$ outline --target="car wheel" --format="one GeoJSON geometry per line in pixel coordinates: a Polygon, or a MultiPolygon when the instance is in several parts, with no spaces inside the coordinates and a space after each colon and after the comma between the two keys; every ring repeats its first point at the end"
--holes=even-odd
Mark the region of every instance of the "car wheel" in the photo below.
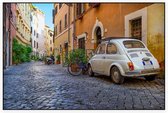
{"type": "Polygon", "coordinates": [[[111,78],[114,83],[118,84],[122,84],[124,82],[124,78],[121,74],[118,68],[117,67],[113,67],[111,70],[111,78]]]}
{"type": "Polygon", "coordinates": [[[94,76],[94,72],[92,70],[91,65],[89,65],[88,70],[88,72],[89,76],[93,77],[94,76]]]}
{"type": "Polygon", "coordinates": [[[155,80],[156,76],[157,75],[154,75],[150,76],[145,76],[145,78],[147,81],[151,81],[155,80]]]}

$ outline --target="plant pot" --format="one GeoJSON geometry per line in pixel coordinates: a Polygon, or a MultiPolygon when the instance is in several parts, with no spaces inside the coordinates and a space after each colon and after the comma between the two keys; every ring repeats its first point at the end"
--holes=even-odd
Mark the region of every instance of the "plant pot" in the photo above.
{"type": "Polygon", "coordinates": [[[71,67],[71,71],[73,72],[77,72],[78,66],[77,64],[72,64],[71,67]]]}
{"type": "Polygon", "coordinates": [[[60,60],[59,62],[57,59],[56,64],[60,64],[60,60]]]}

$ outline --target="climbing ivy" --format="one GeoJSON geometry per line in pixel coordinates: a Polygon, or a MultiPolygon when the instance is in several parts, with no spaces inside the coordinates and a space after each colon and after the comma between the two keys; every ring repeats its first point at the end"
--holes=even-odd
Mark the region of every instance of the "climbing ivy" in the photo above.
{"type": "Polygon", "coordinates": [[[13,41],[13,49],[12,47],[13,53],[13,62],[16,64],[24,62],[29,62],[31,60],[30,55],[32,51],[32,48],[29,46],[25,46],[21,44],[19,44],[17,40],[14,38],[13,41]]]}

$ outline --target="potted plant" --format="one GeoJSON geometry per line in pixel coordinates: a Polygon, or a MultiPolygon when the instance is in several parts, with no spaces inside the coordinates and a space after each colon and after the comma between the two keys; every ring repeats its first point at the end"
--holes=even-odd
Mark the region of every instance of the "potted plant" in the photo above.
{"type": "Polygon", "coordinates": [[[56,59],[56,64],[60,64],[60,55],[57,55],[56,57],[57,61],[56,59]]]}
{"type": "Polygon", "coordinates": [[[77,49],[72,51],[69,53],[68,62],[69,65],[71,62],[71,70],[72,72],[76,72],[78,68],[78,65],[76,64],[77,62],[77,58],[79,61],[78,63],[81,62],[85,64],[86,62],[87,64],[87,58],[85,54],[85,50],[81,49],[77,49]]]}

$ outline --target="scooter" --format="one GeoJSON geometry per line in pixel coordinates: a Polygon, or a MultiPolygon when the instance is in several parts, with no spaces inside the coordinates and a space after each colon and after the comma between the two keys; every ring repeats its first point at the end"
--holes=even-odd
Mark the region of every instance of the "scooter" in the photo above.
{"type": "Polygon", "coordinates": [[[47,58],[47,64],[49,65],[54,63],[52,59],[51,58],[47,58]]]}

